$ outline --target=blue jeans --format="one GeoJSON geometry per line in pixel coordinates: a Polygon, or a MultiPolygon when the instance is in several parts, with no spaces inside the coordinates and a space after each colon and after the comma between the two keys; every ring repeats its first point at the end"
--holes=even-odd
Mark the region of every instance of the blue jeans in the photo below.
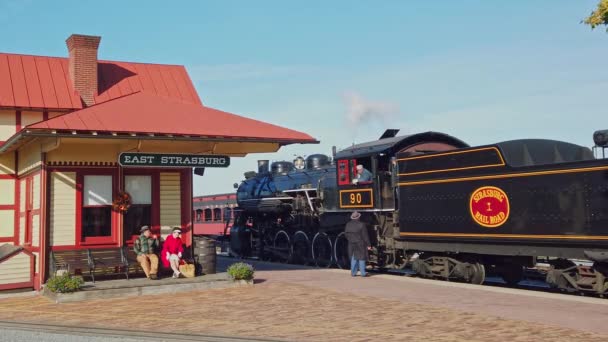
{"type": "Polygon", "coordinates": [[[357,264],[361,275],[362,276],[366,276],[366,261],[364,260],[356,260],[353,254],[351,257],[351,274],[352,276],[356,276],[357,272],[357,264]]]}

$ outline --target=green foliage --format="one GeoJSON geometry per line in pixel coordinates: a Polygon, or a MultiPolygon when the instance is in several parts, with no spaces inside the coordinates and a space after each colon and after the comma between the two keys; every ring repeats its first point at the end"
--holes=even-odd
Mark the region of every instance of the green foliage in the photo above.
{"type": "Polygon", "coordinates": [[[62,275],[53,277],[48,280],[46,284],[49,290],[55,293],[69,293],[78,291],[84,283],[82,277],[73,277],[67,273],[62,275]]]}
{"type": "Polygon", "coordinates": [[[230,277],[235,280],[252,280],[254,276],[254,269],[252,265],[242,262],[238,262],[240,263],[235,263],[230,266],[227,270],[230,277]]]}
{"type": "MultiPolygon", "coordinates": [[[[597,9],[590,14],[591,15],[582,21],[588,25],[593,29],[598,26],[603,25],[608,26],[608,0],[601,0],[598,4],[597,9]]],[[[608,33],[608,27],[607,30],[608,33]]]]}

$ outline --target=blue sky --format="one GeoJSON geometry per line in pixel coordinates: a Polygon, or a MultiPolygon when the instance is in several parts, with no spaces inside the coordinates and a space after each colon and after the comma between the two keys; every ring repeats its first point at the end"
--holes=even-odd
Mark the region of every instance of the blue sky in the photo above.
{"type": "Polygon", "coordinates": [[[288,1],[64,1],[0,0],[0,51],[66,57],[65,39],[72,33],[102,35],[99,57],[103,59],[179,64],[186,66],[205,105],[307,132],[319,140],[322,144],[288,146],[273,154],[254,155],[234,160],[228,170],[209,169],[204,177],[196,177],[194,194],[207,194],[232,191],[232,184],[241,180],[243,172],[254,169],[257,159],[293,159],[294,155],[330,152],[333,145],[342,148],[354,143],[376,139],[387,128],[399,128],[403,134],[429,130],[449,133],[473,145],[484,144],[518,138],[555,138],[591,147],[593,130],[608,128],[606,102],[608,94],[608,34],[601,28],[593,31],[579,22],[595,8],[597,0],[493,1],[310,1],[297,3],[288,1]]]}

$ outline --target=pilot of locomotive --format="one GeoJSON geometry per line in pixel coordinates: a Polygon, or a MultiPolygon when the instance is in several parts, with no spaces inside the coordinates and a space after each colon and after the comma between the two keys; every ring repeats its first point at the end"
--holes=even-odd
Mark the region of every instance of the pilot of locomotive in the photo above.
{"type": "Polygon", "coordinates": [[[363,165],[359,164],[356,168],[356,175],[354,181],[353,179],[353,184],[357,184],[361,182],[370,182],[373,180],[373,176],[371,172],[369,170],[365,169],[363,165]]]}

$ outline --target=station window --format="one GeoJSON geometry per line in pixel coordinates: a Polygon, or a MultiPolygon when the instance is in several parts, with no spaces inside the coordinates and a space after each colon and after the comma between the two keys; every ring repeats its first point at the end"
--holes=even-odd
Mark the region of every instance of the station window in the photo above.
{"type": "Polygon", "coordinates": [[[82,220],[82,241],[87,242],[96,242],[112,236],[112,191],[113,187],[112,180],[112,176],[106,175],[85,175],[83,187],[82,220]]]}
{"type": "Polygon", "coordinates": [[[134,240],[140,233],[141,227],[145,225],[151,226],[152,214],[152,176],[147,176],[133,175],[131,176],[125,176],[125,191],[131,195],[132,200],[132,204],[128,211],[125,213],[123,223],[124,235],[127,240],[134,240]]]}

